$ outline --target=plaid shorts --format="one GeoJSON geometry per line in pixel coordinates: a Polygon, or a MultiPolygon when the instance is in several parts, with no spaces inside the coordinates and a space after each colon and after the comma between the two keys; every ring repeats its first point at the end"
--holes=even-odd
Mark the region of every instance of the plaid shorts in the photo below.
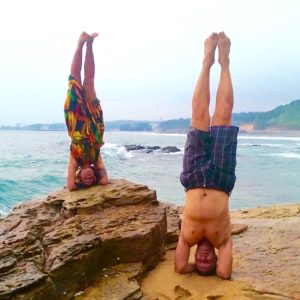
{"type": "Polygon", "coordinates": [[[186,191],[193,188],[211,188],[221,190],[230,195],[235,183],[236,178],[235,174],[236,160],[237,136],[239,128],[234,126],[212,126],[209,132],[205,132],[191,127],[188,133],[184,152],[183,163],[183,170],[180,176],[181,184],[185,187],[186,191]]]}

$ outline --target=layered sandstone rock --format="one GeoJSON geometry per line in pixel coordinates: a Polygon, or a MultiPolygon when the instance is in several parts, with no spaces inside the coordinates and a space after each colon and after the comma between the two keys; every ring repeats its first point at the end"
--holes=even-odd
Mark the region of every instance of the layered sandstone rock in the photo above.
{"type": "Polygon", "coordinates": [[[47,199],[27,202],[14,209],[10,215],[0,221],[0,299],[71,299],[75,295],[79,296],[82,290],[102,279],[102,295],[94,299],[109,299],[105,295],[111,293],[118,280],[129,287],[121,290],[121,294],[124,299],[129,295],[138,297],[141,293],[138,282],[146,270],[153,268],[163,256],[167,231],[166,208],[158,203],[155,192],[142,185],[138,185],[124,180],[114,180],[107,186],[97,186],[78,191],[70,192],[64,189],[49,195],[47,199]],[[108,279],[119,279],[112,282],[111,287],[104,282],[108,279]]]}

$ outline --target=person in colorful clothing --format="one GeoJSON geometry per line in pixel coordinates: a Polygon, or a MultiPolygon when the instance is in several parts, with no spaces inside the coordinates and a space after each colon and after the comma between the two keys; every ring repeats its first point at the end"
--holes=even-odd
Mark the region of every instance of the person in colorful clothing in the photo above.
{"type": "Polygon", "coordinates": [[[236,179],[235,172],[238,127],[231,126],[233,103],[233,90],[229,66],[230,39],[222,32],[212,34],[206,40],[204,46],[204,58],[199,78],[193,95],[191,127],[187,135],[183,161],[183,170],[180,176],[180,180],[186,191],[186,200],[175,257],[175,271],[179,273],[187,273],[195,270],[204,275],[215,274],[224,279],[229,279],[232,271],[232,250],[231,227],[229,208],[229,197],[236,179]],[[214,62],[215,50],[218,45],[219,61],[221,68],[220,82],[217,90],[215,111],[212,117],[212,123],[210,128],[209,104],[210,100],[209,80],[210,70],[214,62]],[[190,247],[197,245],[194,263],[189,262],[190,247]],[[219,251],[216,256],[215,247],[219,251]]]}
{"type": "Polygon", "coordinates": [[[67,187],[70,190],[75,190],[82,187],[88,187],[94,184],[108,184],[108,176],[106,170],[100,151],[101,146],[104,144],[103,137],[104,132],[103,113],[100,105],[100,101],[97,99],[94,84],[95,67],[93,50],[92,47],[94,39],[99,35],[96,33],[90,35],[83,31],[79,38],[78,43],[71,66],[71,73],[69,77],[69,86],[67,96],[64,107],[64,112],[65,120],[69,135],[71,139],[69,163],[68,164],[67,187]],[[84,76],[83,85],[81,82],[82,57],[83,47],[86,43],[86,49],[84,65],[84,76]]]}

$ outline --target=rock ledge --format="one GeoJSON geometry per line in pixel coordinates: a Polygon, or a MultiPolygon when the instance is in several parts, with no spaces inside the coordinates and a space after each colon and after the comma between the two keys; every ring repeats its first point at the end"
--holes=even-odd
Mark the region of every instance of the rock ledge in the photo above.
{"type": "MultiPolygon", "coordinates": [[[[107,186],[96,186],[78,191],[70,192],[65,189],[52,193],[45,199],[27,202],[15,208],[12,213],[0,221],[0,299],[65,299],[70,299],[92,284],[100,278],[105,279],[109,276],[104,270],[116,274],[125,281],[129,278],[133,289],[127,289],[129,294],[136,294],[140,293],[138,282],[146,271],[153,268],[163,257],[167,231],[166,209],[156,200],[156,192],[143,185],[135,184],[125,180],[114,180],[107,186]]],[[[126,290],[122,293],[126,296],[126,290]]]]}

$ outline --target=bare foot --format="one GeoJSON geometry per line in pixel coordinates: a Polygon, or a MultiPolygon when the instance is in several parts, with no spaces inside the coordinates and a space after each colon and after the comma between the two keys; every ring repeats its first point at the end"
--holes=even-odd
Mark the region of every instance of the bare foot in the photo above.
{"type": "Polygon", "coordinates": [[[208,65],[210,67],[212,66],[215,60],[215,51],[218,41],[218,35],[217,33],[213,33],[205,40],[204,47],[204,58],[203,63],[208,65]]]}
{"type": "Polygon", "coordinates": [[[77,41],[81,44],[83,44],[91,38],[91,36],[85,32],[82,32],[79,38],[79,41],[77,41]]]}
{"type": "Polygon", "coordinates": [[[218,46],[219,56],[218,60],[221,66],[224,67],[229,65],[229,55],[231,43],[230,39],[226,36],[224,32],[220,32],[222,33],[219,33],[218,42],[218,46]]]}
{"type": "Polygon", "coordinates": [[[93,39],[99,35],[98,33],[94,33],[89,36],[93,39]]]}
{"type": "Polygon", "coordinates": [[[94,33],[92,34],[91,34],[87,42],[87,45],[90,46],[91,46],[94,40],[94,37],[95,39],[98,35],[98,33],[94,33]]]}

